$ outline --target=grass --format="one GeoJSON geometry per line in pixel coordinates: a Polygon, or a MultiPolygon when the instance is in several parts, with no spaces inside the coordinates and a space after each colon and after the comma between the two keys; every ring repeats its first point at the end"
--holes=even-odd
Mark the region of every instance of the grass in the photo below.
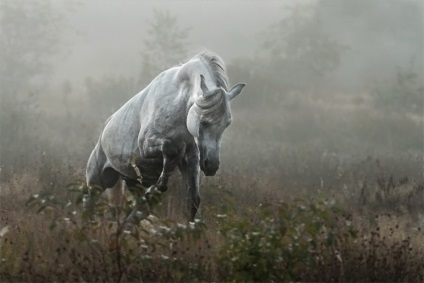
{"type": "Polygon", "coordinates": [[[372,158],[344,161],[343,166],[332,158],[315,159],[313,154],[298,154],[289,161],[292,165],[279,176],[273,175],[278,182],[266,175],[262,181],[254,175],[242,174],[236,169],[221,172],[218,177],[203,180],[202,193],[203,200],[199,222],[192,224],[186,223],[183,211],[185,197],[180,190],[173,189],[181,186],[181,180],[174,178],[169,190],[154,208],[155,219],[135,224],[121,225],[122,216],[131,204],[126,202],[120,214],[103,202],[99,202],[92,219],[86,215],[80,204],[83,184],[72,192],[46,178],[46,174],[26,174],[15,176],[1,186],[1,253],[0,276],[2,282],[103,281],[107,282],[146,281],[184,282],[191,281],[231,281],[242,282],[273,281],[366,282],[399,281],[418,282],[424,280],[424,235],[423,230],[424,185],[417,170],[409,169],[409,174],[399,167],[408,164],[413,168],[415,159],[405,159],[396,164],[391,161],[372,158]],[[308,172],[304,181],[292,172],[303,172],[301,159],[320,172],[308,172]],[[24,209],[29,196],[40,191],[39,196],[32,207],[24,209]],[[343,175],[333,179],[329,177],[341,171],[343,175]],[[399,178],[392,171],[402,173],[399,178]],[[320,174],[325,181],[316,179],[320,174]],[[278,185],[280,179],[286,180],[278,185]]]}
{"type": "Polygon", "coordinates": [[[66,190],[66,185],[82,178],[86,159],[103,126],[99,122],[110,115],[109,110],[89,107],[64,114],[63,109],[58,109],[60,113],[46,112],[46,116],[25,114],[5,125],[2,137],[0,183],[0,282],[39,282],[67,281],[114,282],[153,281],[158,282],[221,281],[246,282],[257,281],[370,282],[395,281],[424,282],[424,195],[422,137],[423,120],[402,113],[381,111],[363,99],[354,104],[344,96],[324,97],[308,97],[297,93],[271,96],[265,101],[256,93],[244,93],[244,100],[234,104],[234,125],[224,135],[220,173],[212,178],[203,178],[201,190],[202,201],[199,217],[201,221],[192,225],[187,223],[184,211],[186,196],[180,178],[173,176],[168,190],[154,208],[155,219],[123,225],[122,219],[132,204],[125,202],[121,210],[113,209],[101,201],[90,216],[81,207],[81,190],[66,190]],[[40,194],[31,207],[25,205],[32,194],[40,194]],[[259,98],[267,103],[252,103],[259,98]],[[250,113],[267,113],[255,116],[250,113]]]}

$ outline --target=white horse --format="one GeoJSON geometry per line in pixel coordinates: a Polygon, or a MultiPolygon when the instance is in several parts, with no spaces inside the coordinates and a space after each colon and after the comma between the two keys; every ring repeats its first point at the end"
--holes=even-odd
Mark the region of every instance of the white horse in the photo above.
{"type": "Polygon", "coordinates": [[[161,73],[144,89],[133,97],[108,119],[101,135],[88,160],[86,178],[88,185],[98,185],[105,189],[120,187],[121,180],[125,180],[129,187],[139,178],[131,163],[132,159],[140,170],[143,185],[147,187],[155,186],[162,192],[167,190],[168,179],[178,166],[189,194],[188,208],[192,222],[200,204],[199,185],[200,169],[207,176],[213,176],[217,172],[220,162],[220,145],[223,132],[230,124],[232,120],[230,101],[241,92],[246,84],[238,84],[228,90],[228,79],[223,60],[215,54],[206,52],[197,55],[186,63],[169,69],[161,73]]]}

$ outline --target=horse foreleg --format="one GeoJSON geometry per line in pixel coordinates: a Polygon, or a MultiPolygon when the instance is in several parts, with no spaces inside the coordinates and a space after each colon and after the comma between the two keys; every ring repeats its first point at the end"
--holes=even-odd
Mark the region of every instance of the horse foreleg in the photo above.
{"type": "Polygon", "coordinates": [[[198,163],[198,158],[194,157],[191,160],[187,158],[182,162],[180,166],[180,170],[184,180],[188,194],[187,206],[188,212],[190,216],[189,220],[194,221],[197,212],[201,201],[199,190],[199,181],[200,169],[198,163]]]}
{"type": "Polygon", "coordinates": [[[189,193],[188,208],[190,215],[190,221],[194,221],[195,217],[200,205],[201,200],[199,190],[199,180],[198,175],[199,177],[198,173],[196,178],[193,174],[189,179],[194,184],[190,186],[188,190],[189,193]]]}
{"type": "Polygon", "coordinates": [[[177,166],[182,157],[184,150],[185,144],[178,147],[173,144],[166,142],[165,141],[162,147],[163,157],[163,168],[160,176],[156,184],[157,188],[162,192],[167,191],[167,187],[169,178],[172,174],[177,166]]]}
{"type": "Polygon", "coordinates": [[[176,162],[170,158],[164,157],[163,168],[163,169],[159,178],[156,184],[156,186],[161,192],[165,192],[168,190],[167,189],[169,178],[172,174],[172,173],[175,169],[176,165],[176,162]]]}

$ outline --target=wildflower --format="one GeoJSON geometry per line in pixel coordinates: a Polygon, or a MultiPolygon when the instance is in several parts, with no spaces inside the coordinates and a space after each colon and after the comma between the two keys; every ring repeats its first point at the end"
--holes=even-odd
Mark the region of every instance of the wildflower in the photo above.
{"type": "Polygon", "coordinates": [[[9,228],[10,227],[7,226],[3,227],[0,231],[0,239],[2,237],[9,232],[9,228]]]}

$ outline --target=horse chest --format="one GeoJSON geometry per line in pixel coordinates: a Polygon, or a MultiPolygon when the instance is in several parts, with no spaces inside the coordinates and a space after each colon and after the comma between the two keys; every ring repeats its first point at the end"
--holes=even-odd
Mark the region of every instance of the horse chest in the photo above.
{"type": "Polygon", "coordinates": [[[152,185],[156,183],[162,171],[163,167],[163,155],[161,149],[161,141],[157,137],[153,136],[146,135],[141,147],[140,156],[137,162],[140,172],[142,176],[143,183],[148,186],[152,185]]]}
{"type": "Polygon", "coordinates": [[[158,157],[156,158],[143,158],[143,157],[138,160],[137,164],[140,170],[141,175],[143,184],[147,186],[150,186],[156,183],[160,176],[163,168],[163,158],[158,157]]]}
{"type": "Polygon", "coordinates": [[[164,159],[165,157],[174,164],[179,163],[185,151],[185,139],[182,137],[177,135],[172,138],[165,138],[158,134],[152,131],[152,132],[145,135],[143,140],[139,158],[137,163],[140,169],[140,172],[142,176],[143,183],[148,186],[155,184],[158,180],[164,169],[164,159]]]}

